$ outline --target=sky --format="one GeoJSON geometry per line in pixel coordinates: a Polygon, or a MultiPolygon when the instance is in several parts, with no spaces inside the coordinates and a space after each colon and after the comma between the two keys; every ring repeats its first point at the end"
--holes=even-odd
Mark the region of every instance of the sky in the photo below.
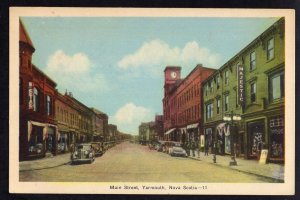
{"type": "Polygon", "coordinates": [[[66,91],[71,92],[75,98],[89,107],[93,107],[106,113],[109,117],[109,123],[117,125],[120,131],[136,135],[138,131],[138,127],[141,122],[153,121],[156,114],[162,114],[162,107],[164,76],[164,70],[166,66],[182,66],[182,79],[198,64],[208,67],[218,69],[276,21],[279,18],[230,18],[186,17],[182,18],[172,17],[157,18],[137,17],[22,17],[21,19],[36,49],[34,53],[32,62],[56,82],[58,90],[62,93],[66,91]]]}

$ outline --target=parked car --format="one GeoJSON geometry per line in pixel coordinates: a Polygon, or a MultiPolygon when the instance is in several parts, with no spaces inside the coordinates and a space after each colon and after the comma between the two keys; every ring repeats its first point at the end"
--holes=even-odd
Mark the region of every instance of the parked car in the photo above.
{"type": "Polygon", "coordinates": [[[170,155],[173,156],[180,156],[187,157],[187,153],[186,152],[182,147],[178,146],[173,146],[170,150],[170,155]]]}
{"type": "Polygon", "coordinates": [[[101,142],[93,142],[91,143],[93,150],[94,148],[95,156],[102,156],[104,154],[103,143],[101,142]]]}
{"type": "Polygon", "coordinates": [[[92,144],[83,143],[85,144],[76,144],[73,151],[71,153],[71,163],[86,162],[92,163],[95,159],[95,154],[92,144]]]}

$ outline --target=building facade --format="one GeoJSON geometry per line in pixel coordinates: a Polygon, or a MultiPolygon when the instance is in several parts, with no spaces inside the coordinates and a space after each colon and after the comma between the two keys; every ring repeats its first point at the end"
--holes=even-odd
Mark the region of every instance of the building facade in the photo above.
{"type": "Polygon", "coordinates": [[[174,141],[179,141],[183,143],[199,142],[199,137],[202,125],[202,112],[201,114],[202,106],[202,90],[201,86],[203,81],[212,74],[216,70],[204,67],[201,65],[197,65],[190,73],[186,78],[182,79],[180,77],[181,71],[181,67],[166,67],[164,72],[165,74],[164,97],[163,102],[164,124],[164,139],[174,141]]]}
{"type": "Polygon", "coordinates": [[[142,122],[139,127],[139,139],[140,143],[145,144],[147,144],[154,141],[157,141],[157,135],[155,126],[155,122],[151,121],[152,122],[142,122]]]}
{"type": "Polygon", "coordinates": [[[217,144],[219,153],[224,154],[230,154],[232,150],[229,143],[234,143],[236,154],[249,159],[254,158],[258,158],[262,149],[267,149],[269,153],[268,156],[269,161],[273,161],[284,162],[284,90],[285,56],[284,47],[285,43],[284,34],[284,18],[281,18],[226,63],[203,83],[204,119],[204,126],[205,140],[210,144],[214,141],[218,141],[217,144]],[[237,115],[241,116],[241,121],[234,122],[230,124],[224,122],[223,117],[228,115],[237,115]],[[233,137],[230,137],[231,133],[233,137]]]}
{"type": "Polygon", "coordinates": [[[19,23],[19,98],[20,118],[19,135],[19,150],[20,160],[24,160],[36,157],[43,156],[47,153],[52,154],[56,154],[55,150],[57,133],[57,126],[54,117],[55,112],[54,105],[55,99],[56,83],[34,65],[32,63],[32,55],[35,50],[30,38],[25,29],[21,21],[19,23]]]}
{"type": "Polygon", "coordinates": [[[91,108],[92,112],[92,127],[93,141],[104,141],[105,136],[106,137],[108,129],[108,118],[107,114],[104,113],[100,111],[95,108],[91,108]]]}
{"type": "Polygon", "coordinates": [[[156,136],[157,140],[163,140],[164,138],[163,120],[163,115],[156,115],[155,118],[155,128],[156,136]]]}

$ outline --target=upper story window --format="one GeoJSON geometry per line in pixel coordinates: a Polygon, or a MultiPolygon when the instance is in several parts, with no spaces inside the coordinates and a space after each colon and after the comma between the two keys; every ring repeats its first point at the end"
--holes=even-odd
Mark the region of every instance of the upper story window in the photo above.
{"type": "Polygon", "coordinates": [[[213,116],[213,103],[211,103],[207,105],[206,108],[206,119],[211,119],[213,116]]]}
{"type": "Polygon", "coordinates": [[[229,82],[229,73],[227,69],[225,72],[225,84],[227,85],[229,82]]]}
{"type": "Polygon", "coordinates": [[[33,90],[33,111],[38,111],[38,104],[39,102],[38,101],[38,96],[39,98],[38,93],[38,91],[36,87],[34,87],[33,90]]]}
{"type": "Polygon", "coordinates": [[[269,60],[273,58],[274,58],[274,38],[270,38],[272,39],[268,40],[267,45],[267,60],[269,60]]]}
{"type": "Polygon", "coordinates": [[[216,80],[217,85],[217,89],[219,89],[220,85],[220,75],[217,75],[216,80]]]}
{"type": "Polygon", "coordinates": [[[210,84],[210,93],[214,92],[213,91],[213,81],[211,81],[210,84]]]}
{"type": "Polygon", "coordinates": [[[217,114],[221,113],[220,112],[220,99],[217,99],[217,114]]]}
{"type": "Polygon", "coordinates": [[[19,101],[20,105],[23,105],[23,100],[24,102],[23,95],[23,81],[20,77],[19,82],[19,99],[20,103],[19,101]]]}
{"type": "Polygon", "coordinates": [[[282,70],[281,72],[274,74],[269,78],[270,83],[270,100],[273,101],[281,99],[284,97],[284,73],[282,70]]]}
{"type": "Polygon", "coordinates": [[[225,95],[225,111],[228,111],[229,109],[229,95],[225,95]]]}
{"type": "Polygon", "coordinates": [[[256,102],[256,83],[252,83],[251,86],[251,96],[250,94],[251,98],[251,103],[254,102],[256,102]]]}
{"type": "Polygon", "coordinates": [[[250,71],[255,69],[256,67],[256,56],[255,51],[251,53],[250,54],[250,71]]]}
{"type": "Polygon", "coordinates": [[[208,81],[206,84],[206,88],[205,91],[206,97],[208,95],[209,85],[208,81]]]}
{"type": "Polygon", "coordinates": [[[52,99],[48,94],[46,97],[46,112],[48,116],[52,115],[52,99]]]}

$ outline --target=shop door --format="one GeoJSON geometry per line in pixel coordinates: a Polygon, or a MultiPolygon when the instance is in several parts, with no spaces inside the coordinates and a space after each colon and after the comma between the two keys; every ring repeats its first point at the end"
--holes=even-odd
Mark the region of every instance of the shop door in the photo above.
{"type": "Polygon", "coordinates": [[[248,154],[249,158],[258,158],[260,154],[262,148],[265,141],[264,136],[264,123],[262,122],[257,122],[253,123],[250,123],[248,126],[249,144],[248,150],[249,148],[248,154]]]}

